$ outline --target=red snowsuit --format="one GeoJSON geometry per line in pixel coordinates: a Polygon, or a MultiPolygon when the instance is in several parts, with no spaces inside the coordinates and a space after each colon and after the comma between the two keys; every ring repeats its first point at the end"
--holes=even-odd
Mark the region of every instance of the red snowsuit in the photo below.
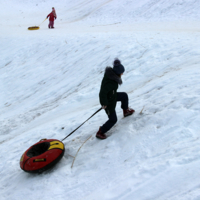
{"type": "Polygon", "coordinates": [[[52,12],[46,17],[48,18],[49,16],[49,21],[54,21],[54,17],[56,20],[56,18],[53,12],[52,12]]]}
{"type": "Polygon", "coordinates": [[[49,16],[49,23],[48,27],[50,28],[54,28],[54,17],[56,20],[56,16],[55,11],[53,11],[46,17],[48,18],[49,16]]]}

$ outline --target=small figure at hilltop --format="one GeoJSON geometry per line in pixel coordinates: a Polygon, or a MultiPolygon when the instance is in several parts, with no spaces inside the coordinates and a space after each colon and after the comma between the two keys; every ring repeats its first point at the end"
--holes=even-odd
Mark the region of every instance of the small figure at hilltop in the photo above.
{"type": "Polygon", "coordinates": [[[54,19],[58,18],[57,17],[56,12],[54,7],[52,7],[52,12],[46,17],[48,18],[49,16],[49,23],[48,27],[50,28],[54,28],[54,19]]]}
{"type": "Polygon", "coordinates": [[[121,101],[121,109],[122,107],[124,117],[131,115],[135,112],[134,110],[128,107],[128,97],[127,93],[123,92],[117,92],[118,86],[122,84],[122,80],[121,77],[123,74],[125,70],[124,66],[122,65],[120,60],[119,59],[115,59],[113,64],[113,68],[109,67],[106,67],[104,76],[101,85],[99,96],[100,103],[102,107],[105,111],[109,118],[107,122],[100,127],[98,133],[97,131],[96,137],[100,139],[105,139],[108,137],[104,134],[112,128],[117,121],[117,117],[116,112],[115,110],[117,101],[121,101]]]}

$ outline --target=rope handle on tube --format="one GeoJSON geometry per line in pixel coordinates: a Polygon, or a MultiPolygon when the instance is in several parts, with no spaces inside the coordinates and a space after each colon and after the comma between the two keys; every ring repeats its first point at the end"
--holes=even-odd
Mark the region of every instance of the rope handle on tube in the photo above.
{"type": "Polygon", "coordinates": [[[44,18],[46,19],[39,25],[40,28],[40,25],[48,18],[44,18]]]}
{"type": "Polygon", "coordinates": [[[95,115],[101,110],[102,110],[102,107],[99,109],[91,116],[84,122],[78,127],[69,134],[64,138],[63,137],[62,142],[64,140],[72,134],[78,129],[86,122],[95,115]]]}

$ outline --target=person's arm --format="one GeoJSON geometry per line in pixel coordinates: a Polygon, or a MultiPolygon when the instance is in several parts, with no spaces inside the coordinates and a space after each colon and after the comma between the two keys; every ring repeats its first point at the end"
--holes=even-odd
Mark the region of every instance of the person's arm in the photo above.
{"type": "Polygon", "coordinates": [[[107,106],[108,104],[108,97],[107,96],[111,89],[110,90],[111,86],[110,84],[107,84],[105,85],[101,88],[100,95],[99,94],[100,98],[100,103],[102,106],[102,108],[107,106]]]}

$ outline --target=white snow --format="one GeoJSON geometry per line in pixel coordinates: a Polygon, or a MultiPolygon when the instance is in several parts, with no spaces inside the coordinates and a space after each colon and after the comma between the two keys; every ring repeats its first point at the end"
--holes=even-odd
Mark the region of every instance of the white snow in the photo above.
{"type": "Polygon", "coordinates": [[[200,119],[200,84],[200,0],[194,0],[127,0],[69,0],[57,1],[33,0],[1,1],[0,24],[1,28],[0,35],[0,152],[0,200],[7,200],[29,199],[56,200],[72,199],[77,200],[190,200],[200,200],[200,133],[199,129],[200,119]],[[118,123],[107,133],[109,137],[102,141],[96,139],[95,135],[101,125],[108,119],[104,111],[98,113],[64,141],[66,150],[63,158],[54,168],[39,175],[26,173],[20,169],[19,163],[21,155],[32,145],[44,138],[61,140],[100,108],[98,96],[100,85],[106,66],[111,66],[115,57],[120,58],[126,70],[122,78],[123,84],[118,91],[128,92],[130,106],[137,111],[133,116],[124,118],[119,103],[116,109],[118,117],[118,123]],[[42,22],[50,12],[53,5],[58,15],[54,30],[47,29],[48,21],[42,22]],[[84,141],[92,136],[83,146],[80,150],[72,168],[73,157],[84,141]],[[36,25],[41,27],[36,31],[28,31],[27,27],[36,25]]]}

